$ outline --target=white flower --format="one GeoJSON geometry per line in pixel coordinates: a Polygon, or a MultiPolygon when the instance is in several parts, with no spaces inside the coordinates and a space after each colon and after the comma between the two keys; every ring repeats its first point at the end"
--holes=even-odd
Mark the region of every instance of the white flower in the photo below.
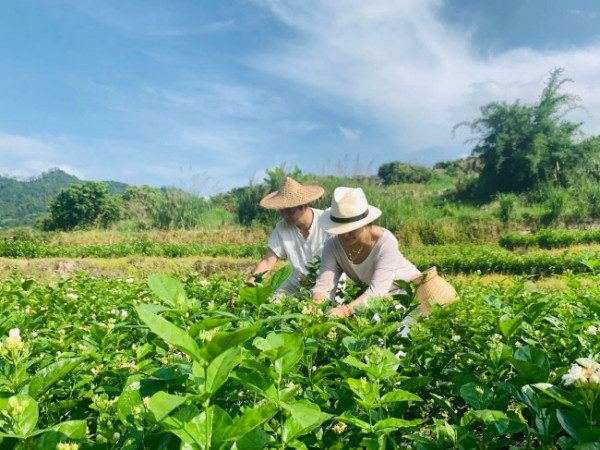
{"type": "Polygon", "coordinates": [[[372,321],[377,322],[375,323],[379,323],[381,321],[381,317],[377,314],[375,314],[372,319],[372,321]]]}
{"type": "Polygon", "coordinates": [[[210,284],[210,282],[206,280],[202,280],[198,283],[202,286],[206,286],[210,284]]]}
{"type": "Polygon", "coordinates": [[[77,300],[79,298],[77,294],[73,293],[68,293],[67,292],[66,297],[73,300],[77,300]]]}
{"type": "Polygon", "coordinates": [[[134,281],[135,280],[131,277],[128,278],[124,281],[127,283],[133,283],[134,281]]]}
{"type": "Polygon", "coordinates": [[[453,335],[451,339],[456,342],[460,341],[461,340],[461,336],[459,335],[453,335]]]}
{"type": "Polygon", "coordinates": [[[121,315],[122,318],[124,318],[128,317],[128,312],[126,310],[122,310],[120,315],[121,315]]]}
{"type": "Polygon", "coordinates": [[[9,333],[9,337],[14,338],[20,338],[20,329],[18,328],[12,328],[14,329],[10,329],[9,333]]]}
{"type": "Polygon", "coordinates": [[[592,325],[591,325],[586,329],[588,330],[584,330],[584,334],[596,336],[598,332],[598,328],[596,326],[592,325]]]}
{"type": "Polygon", "coordinates": [[[406,356],[406,353],[404,351],[400,350],[395,354],[395,355],[397,359],[401,359],[402,357],[406,356]]]}
{"type": "Polygon", "coordinates": [[[492,336],[492,340],[497,341],[501,340],[502,339],[502,335],[501,335],[497,333],[492,336]]]}
{"type": "Polygon", "coordinates": [[[59,331],[58,329],[58,333],[62,335],[66,334],[65,333],[65,330],[64,329],[60,329],[59,331]]]}
{"type": "Polygon", "coordinates": [[[569,385],[574,383],[578,384],[587,381],[587,379],[585,375],[585,371],[582,367],[577,364],[573,364],[569,370],[567,374],[563,375],[562,377],[566,385],[569,385]]]}
{"type": "Polygon", "coordinates": [[[33,331],[30,333],[32,337],[35,337],[33,338],[37,337],[38,333],[35,331],[33,331]]]}

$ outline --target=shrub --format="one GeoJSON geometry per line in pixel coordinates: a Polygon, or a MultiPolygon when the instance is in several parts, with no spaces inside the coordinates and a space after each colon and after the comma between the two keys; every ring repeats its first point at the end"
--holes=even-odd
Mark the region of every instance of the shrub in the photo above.
{"type": "Polygon", "coordinates": [[[411,183],[423,184],[429,182],[434,177],[435,173],[434,171],[423,166],[406,164],[396,161],[381,165],[378,170],[378,177],[382,180],[384,185],[411,183]]]}

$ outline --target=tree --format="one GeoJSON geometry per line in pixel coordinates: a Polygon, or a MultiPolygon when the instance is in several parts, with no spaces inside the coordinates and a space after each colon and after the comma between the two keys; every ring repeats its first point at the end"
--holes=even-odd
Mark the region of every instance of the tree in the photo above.
{"type": "Polygon", "coordinates": [[[71,230],[75,228],[86,228],[90,227],[105,228],[119,219],[121,201],[120,196],[110,196],[106,183],[89,181],[82,184],[77,184],[61,190],[49,204],[50,216],[41,222],[44,230],[71,230]]]}
{"type": "Polygon", "coordinates": [[[589,147],[578,145],[576,139],[580,134],[581,123],[574,123],[563,119],[566,114],[579,106],[579,98],[573,95],[559,92],[564,84],[573,80],[563,77],[564,70],[559,68],[552,71],[537,103],[531,106],[523,105],[517,100],[512,104],[493,102],[481,107],[481,116],[471,122],[462,122],[454,127],[467,126],[474,133],[479,135],[473,153],[479,157],[483,166],[478,182],[478,189],[481,194],[488,198],[498,193],[525,192],[551,182],[564,187],[574,170],[587,159],[589,147]]]}
{"type": "Polygon", "coordinates": [[[402,163],[398,161],[387,163],[385,163],[380,166],[378,170],[378,177],[382,180],[384,185],[408,183],[417,183],[421,184],[429,182],[434,177],[435,173],[434,171],[424,166],[402,163]]]}

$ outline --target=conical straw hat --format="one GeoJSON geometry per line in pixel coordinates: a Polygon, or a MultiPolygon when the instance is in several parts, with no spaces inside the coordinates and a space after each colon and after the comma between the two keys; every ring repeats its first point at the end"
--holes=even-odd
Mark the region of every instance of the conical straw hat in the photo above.
{"type": "Polygon", "coordinates": [[[443,306],[454,302],[459,299],[455,289],[451,284],[438,275],[436,266],[434,266],[422,272],[422,275],[410,281],[417,285],[426,280],[418,287],[416,295],[421,303],[420,311],[423,316],[428,316],[431,311],[431,307],[429,300],[435,303],[443,306]]]}
{"type": "Polygon", "coordinates": [[[273,192],[264,197],[260,202],[260,206],[269,209],[282,209],[289,208],[306,204],[319,198],[323,195],[324,190],[321,186],[309,185],[304,186],[287,176],[285,180],[281,185],[278,191],[273,192]]]}

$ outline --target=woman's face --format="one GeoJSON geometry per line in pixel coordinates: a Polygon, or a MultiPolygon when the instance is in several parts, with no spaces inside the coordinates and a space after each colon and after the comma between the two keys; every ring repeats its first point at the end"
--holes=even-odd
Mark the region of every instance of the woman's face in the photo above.
{"type": "Polygon", "coordinates": [[[343,233],[338,235],[341,242],[347,245],[353,245],[360,242],[362,236],[366,229],[366,225],[359,228],[346,233],[343,233]]]}

